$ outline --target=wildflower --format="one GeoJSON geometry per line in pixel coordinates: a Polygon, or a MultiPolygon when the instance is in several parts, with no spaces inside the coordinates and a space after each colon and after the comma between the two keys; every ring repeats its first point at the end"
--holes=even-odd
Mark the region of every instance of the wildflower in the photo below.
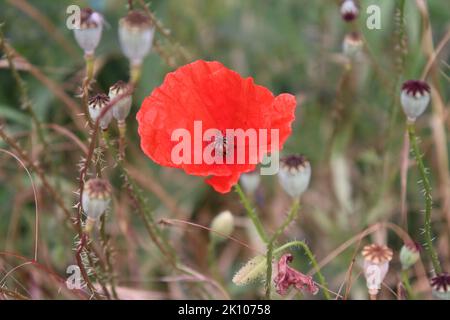
{"type": "Polygon", "coordinates": [[[127,84],[123,81],[119,81],[109,88],[109,98],[112,102],[116,97],[123,97],[116,102],[112,108],[112,114],[115,119],[119,122],[123,122],[129,114],[131,107],[132,103],[132,99],[131,92],[127,84]],[[129,92],[129,94],[125,93],[129,92]]]}
{"type": "Polygon", "coordinates": [[[430,101],[430,89],[429,85],[425,82],[420,80],[409,80],[404,83],[402,87],[401,96],[401,103],[404,111],[409,121],[413,122],[424,112],[428,105],[430,101]]]}
{"type": "Polygon", "coordinates": [[[357,58],[360,56],[362,48],[363,48],[363,42],[359,33],[357,32],[353,32],[346,35],[343,42],[343,52],[348,58],[352,59],[357,58]]]}
{"type": "Polygon", "coordinates": [[[94,11],[90,8],[85,8],[81,10],[80,25],[80,29],[74,29],[74,33],[76,40],[81,48],[83,49],[86,55],[93,55],[95,50],[99,43],[101,38],[103,26],[103,17],[98,13],[94,11]]]}
{"type": "Polygon", "coordinates": [[[443,300],[450,300],[450,274],[444,272],[431,279],[432,294],[437,298],[443,300]]]}
{"type": "Polygon", "coordinates": [[[363,268],[369,293],[371,297],[376,297],[381,287],[381,284],[385,277],[388,271],[389,267],[389,262],[392,258],[393,254],[392,250],[387,247],[383,245],[372,244],[364,247],[362,253],[364,260],[364,264],[363,268]]]}
{"type": "Polygon", "coordinates": [[[255,171],[253,172],[245,173],[241,175],[240,180],[241,184],[247,194],[253,194],[257,189],[260,183],[261,179],[259,173],[255,171]]]}
{"type": "Polygon", "coordinates": [[[154,26],[150,19],[143,13],[137,10],[132,10],[123,18],[119,22],[119,39],[122,50],[124,54],[130,61],[132,65],[141,65],[144,58],[147,55],[151,48],[154,35],[154,26]]]}
{"type": "MultiPolygon", "coordinates": [[[[110,100],[108,96],[102,93],[94,95],[89,101],[88,106],[89,115],[92,121],[95,123],[101,114],[103,109],[108,105],[110,100]]],[[[103,130],[107,129],[112,119],[112,113],[110,109],[99,119],[99,125],[103,130]]]]}
{"type": "Polygon", "coordinates": [[[237,73],[225,67],[220,62],[208,62],[200,60],[184,66],[166,76],[163,84],[157,88],[143,102],[137,116],[139,125],[138,130],[141,140],[141,147],[145,154],[158,164],[183,169],[186,173],[198,176],[211,176],[206,182],[219,192],[224,193],[229,192],[232,186],[237,183],[241,174],[255,169],[257,163],[261,161],[265,153],[279,150],[291,132],[291,123],[295,118],[294,113],[296,102],[295,97],[289,94],[282,94],[276,97],[267,89],[261,86],[255,85],[252,78],[243,78],[237,73]],[[209,144],[204,141],[198,141],[198,136],[212,130],[226,133],[229,129],[252,130],[269,132],[278,130],[278,142],[268,133],[267,143],[261,145],[254,161],[250,161],[251,145],[246,138],[240,141],[224,134],[217,134],[209,144]],[[245,160],[239,164],[236,158],[226,163],[209,163],[203,160],[204,154],[212,144],[212,153],[228,155],[232,154],[231,150],[245,150],[245,160]],[[194,144],[190,139],[182,142],[187,146],[183,151],[183,161],[174,161],[172,153],[180,140],[173,141],[172,134],[179,131],[194,137],[194,144]],[[195,126],[200,122],[201,128],[195,126]]]}
{"type": "Polygon", "coordinates": [[[341,5],[340,11],[341,13],[342,18],[347,22],[348,22],[352,21],[358,17],[359,11],[358,7],[354,1],[352,0],[344,0],[341,5]]]}
{"type": "Polygon", "coordinates": [[[87,181],[84,185],[82,196],[82,206],[83,210],[87,217],[85,228],[85,232],[90,232],[95,224],[108,207],[111,199],[111,186],[107,180],[98,178],[94,178],[87,181]]]}
{"type": "Polygon", "coordinates": [[[311,175],[311,167],[309,162],[304,155],[290,155],[280,160],[280,170],[278,174],[280,184],[283,188],[291,197],[296,198],[300,196],[307,188],[309,184],[311,175]]]}
{"type": "Polygon", "coordinates": [[[294,260],[292,254],[284,254],[280,259],[278,263],[278,272],[274,280],[276,288],[277,293],[281,295],[286,295],[289,288],[292,284],[297,290],[305,290],[315,295],[319,289],[315,284],[311,277],[307,276],[292,268],[287,265],[294,260]]]}
{"type": "Polygon", "coordinates": [[[231,235],[234,229],[234,218],[231,212],[227,210],[220,213],[214,218],[211,224],[211,237],[216,241],[220,241],[231,235]]]}
{"type": "Polygon", "coordinates": [[[420,256],[420,245],[417,243],[410,241],[403,245],[400,251],[400,261],[403,269],[405,270],[411,267],[412,266],[419,260],[420,256]]]}

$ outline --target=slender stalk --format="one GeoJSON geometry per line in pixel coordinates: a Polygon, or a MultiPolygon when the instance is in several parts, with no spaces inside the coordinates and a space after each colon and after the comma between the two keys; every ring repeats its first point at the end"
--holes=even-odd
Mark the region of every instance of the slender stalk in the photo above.
{"type": "Polygon", "coordinates": [[[415,131],[415,123],[408,121],[407,128],[409,136],[413,154],[416,160],[420,175],[423,187],[423,191],[425,200],[425,211],[424,232],[426,244],[425,248],[432,262],[434,270],[437,274],[441,272],[441,268],[439,260],[436,252],[433,247],[431,231],[431,219],[432,199],[430,182],[428,178],[427,171],[424,164],[422,155],[419,149],[417,138],[415,131]]]}
{"type": "Polygon", "coordinates": [[[266,243],[268,243],[268,237],[262,224],[251,205],[249,199],[247,198],[239,184],[235,184],[235,191],[237,192],[249,218],[250,218],[256,228],[258,234],[262,240],[266,243]]]}
{"type": "Polygon", "coordinates": [[[274,255],[278,254],[283,251],[289,248],[293,247],[297,247],[302,248],[305,252],[306,255],[310,261],[317,274],[317,275],[319,282],[324,290],[323,291],[324,296],[327,300],[331,300],[331,296],[330,296],[328,291],[327,290],[327,286],[328,286],[324,277],[320,270],[319,266],[311,251],[305,242],[296,240],[296,241],[289,242],[275,249],[273,252],[274,255]]]}
{"type": "Polygon", "coordinates": [[[414,299],[414,295],[409,279],[408,274],[408,270],[402,270],[401,275],[403,285],[406,291],[407,297],[408,300],[412,300],[414,299]]]}
{"type": "Polygon", "coordinates": [[[117,294],[115,280],[114,270],[113,268],[111,247],[109,244],[110,237],[106,232],[106,214],[103,214],[101,218],[100,225],[100,232],[101,244],[104,252],[109,280],[111,287],[111,291],[114,298],[115,299],[119,299],[117,294]]]}
{"type": "Polygon", "coordinates": [[[287,217],[281,226],[278,227],[270,239],[267,245],[267,252],[266,256],[267,260],[266,285],[266,299],[270,299],[271,295],[271,286],[272,270],[273,248],[274,244],[279,236],[283,233],[286,228],[297,216],[298,211],[300,207],[300,203],[299,198],[295,199],[289,212],[287,217]]]}

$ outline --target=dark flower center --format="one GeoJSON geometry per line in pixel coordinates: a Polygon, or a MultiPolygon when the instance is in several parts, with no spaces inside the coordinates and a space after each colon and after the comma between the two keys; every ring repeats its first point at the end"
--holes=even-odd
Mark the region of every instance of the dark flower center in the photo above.
{"type": "Polygon", "coordinates": [[[437,276],[431,279],[431,285],[434,290],[439,291],[443,290],[445,292],[447,292],[450,286],[450,274],[446,273],[442,273],[437,276]]]}
{"type": "Polygon", "coordinates": [[[81,26],[84,28],[94,28],[98,26],[97,22],[93,20],[95,20],[96,19],[91,19],[91,17],[94,12],[91,8],[87,7],[88,8],[84,8],[81,10],[80,19],[81,26]]]}
{"type": "Polygon", "coordinates": [[[102,107],[105,105],[109,102],[109,98],[106,94],[100,93],[92,97],[89,101],[89,105],[93,105],[95,107],[102,107]]]}
{"type": "Polygon", "coordinates": [[[142,12],[137,10],[131,10],[125,18],[125,21],[132,27],[144,27],[151,26],[152,24],[151,20],[142,12]]]}
{"type": "Polygon", "coordinates": [[[102,199],[108,197],[111,192],[111,188],[110,185],[107,180],[102,179],[98,178],[94,178],[96,179],[91,179],[86,182],[85,188],[85,192],[87,192],[88,196],[92,198],[102,199]]]}
{"type": "Polygon", "coordinates": [[[410,94],[415,95],[418,93],[421,95],[423,95],[430,92],[430,88],[428,84],[426,82],[418,80],[409,80],[404,83],[401,90],[405,90],[407,94],[410,94]]]}
{"type": "Polygon", "coordinates": [[[282,167],[286,167],[288,170],[293,169],[299,170],[300,168],[305,167],[308,163],[308,161],[306,157],[302,155],[290,155],[280,159],[281,165],[282,167]]]}

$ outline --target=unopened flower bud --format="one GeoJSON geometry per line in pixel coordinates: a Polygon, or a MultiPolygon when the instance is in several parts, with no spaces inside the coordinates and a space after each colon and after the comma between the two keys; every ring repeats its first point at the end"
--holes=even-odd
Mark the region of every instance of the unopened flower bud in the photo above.
{"type": "Polygon", "coordinates": [[[362,253],[364,260],[364,264],[363,268],[367,286],[368,290],[370,296],[376,296],[381,288],[381,284],[383,281],[388,271],[389,267],[389,262],[392,258],[393,254],[392,250],[387,247],[383,245],[372,244],[364,247],[362,253]]]}
{"type": "Polygon", "coordinates": [[[439,299],[444,300],[450,300],[450,274],[444,272],[431,279],[431,283],[432,291],[433,296],[439,299]]]}
{"type": "Polygon", "coordinates": [[[253,194],[257,189],[260,183],[261,178],[258,172],[254,171],[254,172],[245,173],[241,175],[240,180],[242,186],[247,194],[253,194]]]}
{"type": "Polygon", "coordinates": [[[363,46],[363,42],[359,33],[355,32],[353,32],[346,35],[343,42],[343,52],[347,57],[351,59],[358,58],[361,54],[363,46]]]}
{"type": "Polygon", "coordinates": [[[280,159],[280,170],[278,174],[279,181],[284,190],[292,197],[295,198],[299,197],[307,188],[309,184],[311,175],[311,167],[309,162],[304,156],[300,155],[291,155],[284,158],[280,159]]]}
{"type": "Polygon", "coordinates": [[[227,237],[231,235],[234,229],[234,218],[231,212],[229,211],[224,211],[220,213],[213,219],[213,220],[210,227],[212,231],[211,234],[212,239],[216,241],[221,241],[225,239],[225,237],[227,237]]]}
{"type": "Polygon", "coordinates": [[[143,12],[136,10],[132,10],[123,18],[119,22],[119,39],[122,50],[124,54],[130,61],[132,65],[140,65],[146,55],[147,55],[151,48],[154,35],[154,26],[150,19],[143,12]]]}
{"type": "Polygon", "coordinates": [[[234,276],[232,280],[233,283],[239,286],[243,286],[261,279],[264,277],[267,267],[267,258],[263,255],[258,255],[246,263],[234,276]]]}
{"type": "Polygon", "coordinates": [[[103,26],[103,17],[98,13],[94,11],[90,8],[85,8],[81,10],[80,25],[80,29],[74,29],[74,34],[77,41],[79,45],[84,51],[86,55],[93,55],[95,50],[99,43],[101,38],[103,26]]]}
{"type": "Polygon", "coordinates": [[[83,210],[87,217],[85,229],[88,233],[108,207],[111,199],[111,187],[108,181],[104,179],[94,178],[87,181],[84,185],[82,196],[82,204],[83,210]]]}
{"type": "Polygon", "coordinates": [[[352,0],[344,0],[341,5],[340,11],[343,19],[348,22],[352,21],[358,17],[359,11],[358,7],[354,1],[352,0]]]}
{"type": "Polygon", "coordinates": [[[115,119],[119,121],[124,121],[128,115],[130,111],[132,103],[132,96],[128,86],[125,82],[119,81],[109,88],[109,96],[110,102],[117,98],[122,97],[112,106],[112,114],[115,119]]]}
{"type": "Polygon", "coordinates": [[[402,87],[401,96],[401,101],[402,107],[409,121],[414,121],[424,112],[428,105],[430,101],[430,89],[429,85],[425,82],[420,80],[409,80],[404,83],[402,87]]]}
{"type": "MultiPolygon", "coordinates": [[[[89,101],[88,106],[89,115],[92,121],[95,123],[101,114],[103,109],[107,106],[110,100],[108,96],[102,93],[94,95],[89,101]]],[[[112,112],[110,108],[99,120],[99,125],[103,130],[107,129],[112,119],[112,112]]]]}
{"type": "Polygon", "coordinates": [[[420,245],[414,242],[409,242],[404,244],[400,251],[400,256],[399,254],[401,265],[404,270],[408,269],[412,266],[419,260],[420,256],[420,245]]]}

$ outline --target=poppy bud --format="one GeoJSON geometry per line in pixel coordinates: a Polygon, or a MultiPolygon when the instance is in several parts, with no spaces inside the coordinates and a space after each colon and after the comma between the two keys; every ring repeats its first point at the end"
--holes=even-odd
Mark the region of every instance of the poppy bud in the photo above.
{"type": "Polygon", "coordinates": [[[119,22],[119,39],[122,50],[124,54],[130,61],[132,65],[140,65],[143,59],[148,53],[151,48],[154,34],[154,27],[150,19],[143,13],[137,10],[132,10],[123,18],[119,22]]]}
{"type": "Polygon", "coordinates": [[[358,7],[353,0],[344,0],[341,5],[340,11],[341,13],[342,18],[347,22],[348,22],[352,21],[358,17],[359,11],[358,7]]]}
{"type": "Polygon", "coordinates": [[[79,45],[84,51],[86,55],[93,55],[95,50],[99,43],[101,38],[103,25],[103,17],[98,13],[94,11],[90,8],[85,8],[81,10],[80,25],[80,29],[74,29],[75,38],[79,45]]]}
{"type": "Polygon", "coordinates": [[[401,96],[401,103],[404,111],[409,121],[414,121],[424,112],[428,105],[430,101],[430,87],[426,82],[418,80],[409,80],[404,83],[402,87],[401,96]]]}
{"type": "Polygon", "coordinates": [[[432,291],[433,296],[439,299],[444,300],[450,300],[450,274],[446,273],[442,273],[431,279],[431,283],[432,291]]]}
{"type": "Polygon", "coordinates": [[[280,170],[278,174],[279,181],[284,190],[292,197],[295,198],[299,197],[307,188],[309,184],[311,175],[311,167],[309,162],[304,156],[300,155],[291,155],[284,158],[280,159],[280,170]]]}
{"type": "Polygon", "coordinates": [[[230,236],[234,229],[234,218],[230,211],[224,211],[220,213],[213,219],[210,227],[212,231],[211,234],[211,238],[215,240],[216,241],[221,241],[225,239],[224,237],[226,237],[230,236]]]}
{"type": "Polygon", "coordinates": [[[343,42],[343,52],[347,57],[351,59],[356,58],[360,55],[363,47],[363,42],[359,33],[355,32],[353,32],[346,35],[343,42]]]}
{"type": "Polygon", "coordinates": [[[111,199],[111,186],[107,180],[98,178],[94,178],[89,180],[85,183],[82,195],[82,204],[83,210],[87,217],[85,229],[86,232],[90,232],[96,221],[98,220],[108,207],[111,199]]]}
{"type": "Polygon", "coordinates": [[[256,190],[258,187],[260,183],[260,176],[255,170],[254,172],[246,173],[241,175],[240,180],[242,186],[247,194],[253,194],[256,190]]]}
{"type": "Polygon", "coordinates": [[[234,276],[232,280],[233,283],[239,286],[247,285],[248,284],[264,277],[266,272],[267,266],[267,258],[263,255],[258,255],[246,263],[234,276]]]}
{"type": "Polygon", "coordinates": [[[112,114],[114,118],[120,122],[125,120],[129,113],[131,108],[132,102],[132,98],[131,94],[127,94],[123,97],[122,95],[129,91],[128,85],[124,81],[119,81],[109,88],[109,97],[110,101],[114,100],[117,97],[122,96],[122,98],[117,101],[112,108],[112,114]]]}
{"type": "MultiPolygon", "coordinates": [[[[100,116],[102,111],[108,104],[110,100],[108,96],[102,93],[97,94],[90,99],[88,105],[89,116],[93,122],[96,122],[98,117],[100,116]]],[[[109,109],[102,117],[99,122],[99,125],[103,130],[107,129],[112,119],[112,113],[109,109]]]]}
{"type": "Polygon", "coordinates": [[[420,257],[420,245],[414,242],[409,242],[404,244],[400,251],[400,260],[402,267],[403,271],[409,268],[415,264],[419,259],[420,257]]]}
{"type": "Polygon", "coordinates": [[[389,262],[392,258],[393,254],[392,250],[387,247],[383,245],[372,244],[364,247],[362,253],[364,260],[364,264],[363,268],[367,286],[370,297],[376,297],[383,281],[388,271],[389,267],[389,262]]]}

